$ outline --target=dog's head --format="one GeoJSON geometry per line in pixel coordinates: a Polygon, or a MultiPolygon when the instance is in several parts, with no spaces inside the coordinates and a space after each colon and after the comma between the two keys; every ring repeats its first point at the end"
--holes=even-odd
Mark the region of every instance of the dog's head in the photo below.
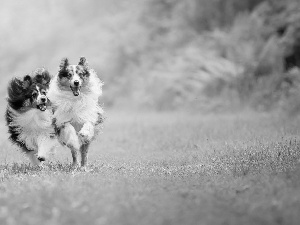
{"type": "Polygon", "coordinates": [[[8,90],[8,103],[12,108],[17,110],[23,108],[23,109],[36,108],[42,111],[46,111],[48,104],[49,106],[49,101],[46,95],[48,90],[49,84],[51,78],[48,71],[44,69],[37,69],[33,74],[33,76],[27,75],[22,79],[14,78],[10,83],[8,90]]]}
{"type": "Polygon", "coordinates": [[[47,70],[43,69],[38,69],[34,72],[33,77],[32,77],[28,75],[24,77],[23,83],[23,87],[25,94],[26,99],[25,104],[28,107],[36,108],[42,111],[46,111],[48,104],[49,106],[49,100],[47,97],[47,92],[49,87],[50,77],[49,73],[47,70]]]}
{"type": "Polygon", "coordinates": [[[61,86],[65,88],[69,88],[73,93],[74,96],[80,96],[82,87],[86,86],[89,80],[90,73],[89,69],[88,64],[85,57],[81,57],[78,64],[76,65],[70,65],[68,59],[66,58],[62,59],[59,69],[58,76],[58,80],[61,86]]]}

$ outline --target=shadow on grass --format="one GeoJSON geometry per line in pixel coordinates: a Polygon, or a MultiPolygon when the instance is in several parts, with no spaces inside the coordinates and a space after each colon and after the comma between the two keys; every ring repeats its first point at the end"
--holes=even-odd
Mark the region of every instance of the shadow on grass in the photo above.
{"type": "Polygon", "coordinates": [[[287,171],[292,170],[299,166],[300,162],[300,144],[299,140],[295,139],[291,139],[272,143],[257,143],[254,145],[243,147],[237,150],[235,146],[226,146],[228,153],[224,155],[215,157],[210,164],[213,164],[216,170],[222,171],[226,171],[234,176],[245,176],[249,174],[270,173],[279,173],[287,171]]]}
{"type": "Polygon", "coordinates": [[[10,175],[31,175],[45,172],[50,173],[78,173],[82,172],[96,174],[103,174],[131,176],[139,177],[148,176],[170,176],[174,177],[201,176],[206,176],[225,175],[235,177],[246,176],[252,174],[262,174],[279,173],[292,170],[300,165],[300,142],[296,139],[290,139],[277,142],[262,143],[258,142],[249,146],[226,145],[223,149],[223,153],[216,154],[200,161],[196,161],[184,163],[174,160],[167,161],[163,160],[156,160],[145,162],[140,161],[134,162],[101,162],[97,161],[91,162],[89,166],[84,169],[80,168],[74,169],[71,164],[63,164],[59,162],[54,162],[46,163],[43,167],[33,166],[29,164],[20,164],[16,163],[12,164],[0,165],[0,179],[10,175]]]}
{"type": "Polygon", "coordinates": [[[52,163],[47,163],[42,166],[34,166],[30,164],[22,163],[21,164],[17,163],[10,164],[0,165],[0,170],[2,174],[6,173],[11,175],[22,174],[33,174],[45,171],[50,172],[55,172],[70,173],[75,171],[79,171],[83,172],[88,171],[86,172],[93,171],[98,171],[102,166],[103,165],[94,166],[96,165],[88,166],[85,170],[78,168],[73,168],[71,164],[54,163],[50,162],[52,163]]]}

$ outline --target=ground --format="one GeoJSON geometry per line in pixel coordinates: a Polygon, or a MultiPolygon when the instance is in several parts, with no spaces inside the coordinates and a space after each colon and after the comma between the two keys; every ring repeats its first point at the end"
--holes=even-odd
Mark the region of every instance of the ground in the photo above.
{"type": "MultiPolygon", "coordinates": [[[[90,224],[140,224],[186,225],[193,224],[297,224],[300,220],[300,134],[300,121],[296,118],[288,118],[282,115],[249,113],[218,115],[214,114],[204,115],[189,113],[121,113],[108,111],[103,134],[91,145],[88,171],[72,171],[70,167],[71,159],[70,152],[65,149],[58,149],[56,153],[42,169],[29,166],[27,159],[9,144],[3,133],[0,154],[0,224],[23,225],[90,224]]],[[[5,132],[4,126],[0,129],[5,132]]]]}

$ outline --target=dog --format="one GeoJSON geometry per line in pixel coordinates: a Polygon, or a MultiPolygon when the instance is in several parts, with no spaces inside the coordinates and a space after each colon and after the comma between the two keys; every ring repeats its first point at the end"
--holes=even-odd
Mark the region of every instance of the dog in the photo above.
{"type": "Polygon", "coordinates": [[[86,169],[87,163],[89,145],[96,135],[101,130],[103,121],[103,110],[99,103],[99,98],[102,94],[102,82],[99,78],[94,70],[90,69],[85,57],[81,57],[77,65],[71,65],[66,57],[61,60],[58,72],[51,81],[49,89],[48,96],[52,104],[54,113],[53,118],[53,122],[59,142],[63,145],[68,147],[71,151],[73,162],[72,167],[75,168],[79,167],[78,152],[81,154],[81,166],[86,169]]]}
{"type": "Polygon", "coordinates": [[[51,77],[48,71],[43,68],[38,68],[31,76],[27,75],[23,78],[13,78],[8,85],[8,95],[7,99],[8,105],[6,111],[6,119],[9,135],[9,139],[15,144],[26,154],[33,165],[40,165],[45,161],[47,154],[59,145],[56,137],[54,128],[52,124],[52,110],[49,108],[50,104],[47,94],[51,77]]]}

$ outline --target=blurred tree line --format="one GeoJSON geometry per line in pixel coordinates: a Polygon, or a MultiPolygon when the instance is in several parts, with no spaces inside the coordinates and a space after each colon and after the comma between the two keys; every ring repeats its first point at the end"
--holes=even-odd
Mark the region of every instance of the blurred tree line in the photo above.
{"type": "Polygon", "coordinates": [[[218,27],[227,27],[231,25],[235,19],[238,14],[242,12],[249,12],[253,10],[255,6],[264,1],[264,0],[198,0],[154,0],[149,2],[149,7],[148,9],[150,14],[159,21],[168,17],[173,16],[173,19],[180,19],[185,21],[185,25],[187,25],[198,32],[202,32],[205,30],[210,30],[214,29],[218,27]],[[181,8],[181,13],[177,14],[176,12],[178,8],[181,8]],[[174,13],[177,15],[170,15],[174,13]]]}
{"type": "Polygon", "coordinates": [[[150,0],[145,8],[141,18],[147,28],[149,45],[145,49],[147,62],[153,62],[146,71],[151,71],[156,68],[155,72],[159,77],[146,83],[152,84],[150,89],[155,89],[156,82],[160,82],[163,87],[164,92],[154,98],[154,106],[160,109],[168,109],[186,105],[198,106],[198,109],[202,109],[213,102],[212,108],[219,110],[234,105],[239,108],[243,106],[251,106],[260,110],[268,110],[280,107],[294,111],[298,110],[299,85],[300,49],[300,2],[296,0],[277,1],[273,0],[230,0],[226,1],[218,0],[193,0],[189,1],[169,0],[150,0]]]}
{"type": "MultiPolygon", "coordinates": [[[[249,104],[257,108],[269,109],[275,105],[288,103],[297,96],[297,70],[293,69],[300,64],[298,51],[299,47],[299,18],[300,13],[298,0],[279,1],[275,0],[146,0],[142,1],[96,0],[83,1],[65,0],[58,3],[51,0],[37,1],[39,0],[15,1],[0,0],[1,5],[0,12],[0,58],[2,63],[1,74],[4,86],[10,77],[27,73],[40,66],[46,66],[52,73],[56,73],[60,58],[68,56],[74,64],[83,54],[105,82],[103,100],[107,107],[131,107],[162,110],[184,109],[189,108],[197,110],[218,110],[249,104]]],[[[4,96],[5,88],[1,88],[4,96]]]]}

